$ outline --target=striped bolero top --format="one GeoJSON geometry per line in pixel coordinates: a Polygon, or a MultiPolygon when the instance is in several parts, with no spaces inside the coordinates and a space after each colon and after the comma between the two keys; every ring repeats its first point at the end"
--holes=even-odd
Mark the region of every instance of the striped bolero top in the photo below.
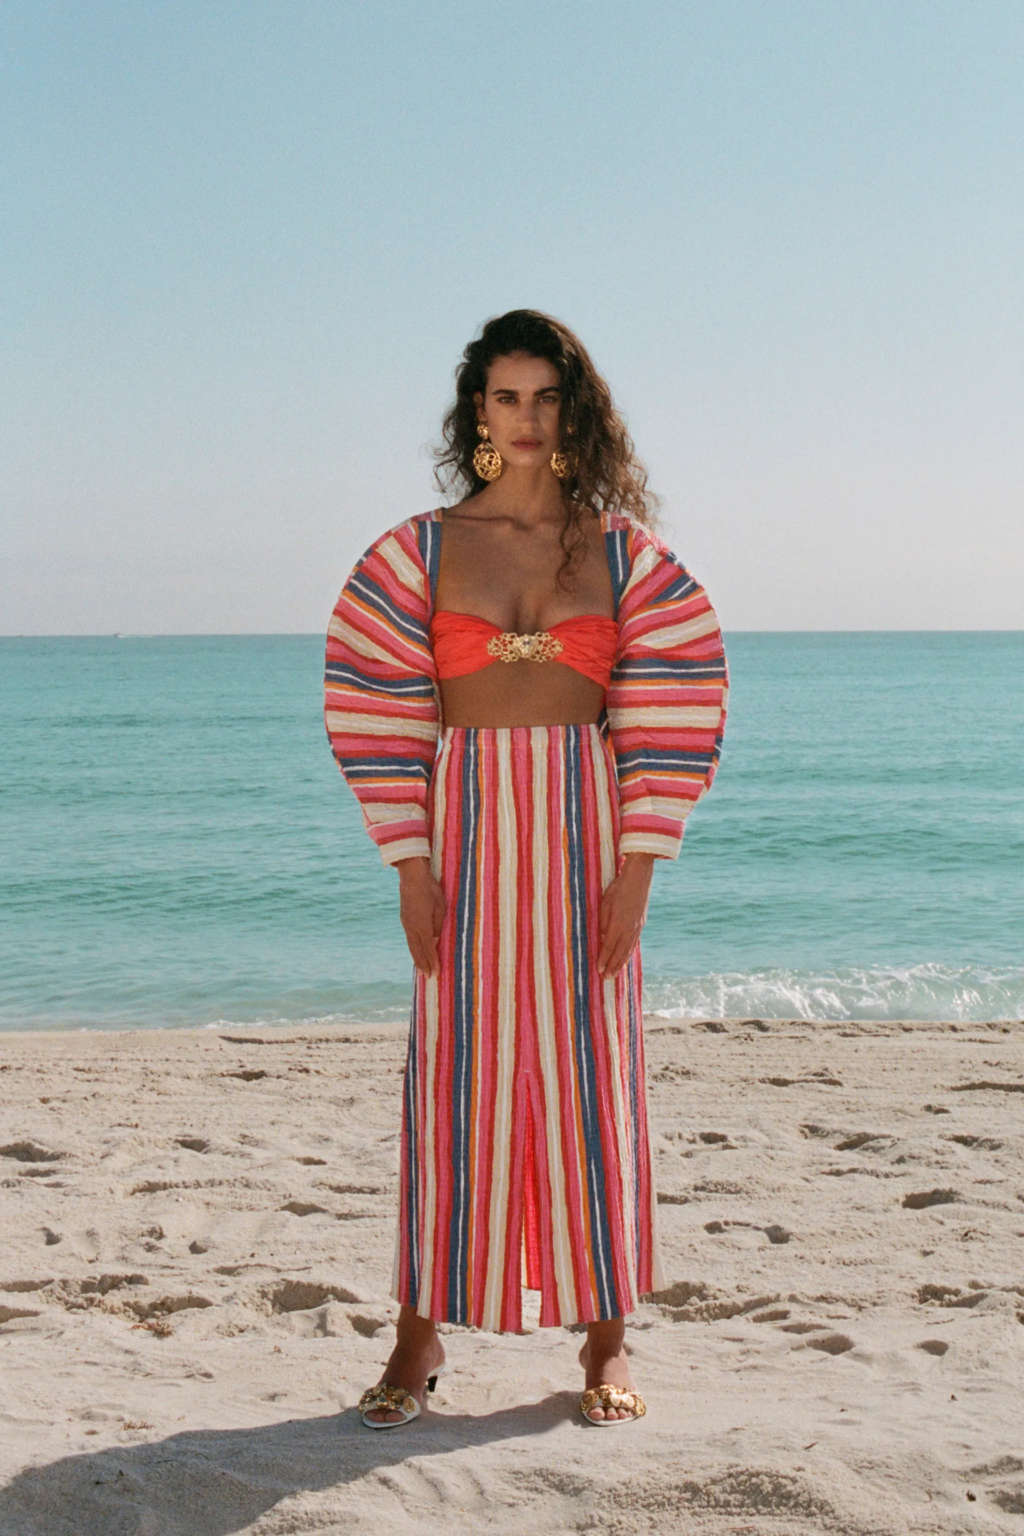
{"type": "MultiPolygon", "coordinates": [[[[608,663],[598,673],[606,688],[602,726],[608,731],[616,762],[620,800],[620,853],[645,852],[673,859],[678,853],[687,816],[713,780],[720,756],[727,704],[727,667],[719,624],[705,590],[648,528],[626,515],[601,513],[601,519],[615,602],[615,620],[602,619],[608,663]]],[[[438,678],[444,671],[444,616],[434,609],[441,541],[441,510],[416,515],[381,535],[362,556],[339,594],[328,628],[325,677],[325,722],[332,753],[360,804],[365,823],[386,864],[429,853],[427,800],[441,724],[438,678]]],[[[476,635],[476,647],[501,633],[482,619],[489,633],[476,635]]]]}

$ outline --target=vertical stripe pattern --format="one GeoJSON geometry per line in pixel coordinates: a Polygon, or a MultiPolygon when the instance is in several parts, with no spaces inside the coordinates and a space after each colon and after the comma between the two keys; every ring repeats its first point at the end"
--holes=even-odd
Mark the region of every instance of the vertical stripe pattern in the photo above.
{"type": "Polygon", "coordinates": [[[541,1291],[541,1324],[553,1325],[625,1315],[662,1280],[657,1264],[639,1005],[639,954],[607,982],[596,973],[599,902],[617,867],[619,819],[615,763],[604,732],[595,724],[551,727],[449,728],[442,732],[429,810],[432,861],[446,896],[439,977],[416,979],[406,1078],[395,1294],[425,1316],[501,1331],[520,1329],[522,1278],[541,1291]]]}

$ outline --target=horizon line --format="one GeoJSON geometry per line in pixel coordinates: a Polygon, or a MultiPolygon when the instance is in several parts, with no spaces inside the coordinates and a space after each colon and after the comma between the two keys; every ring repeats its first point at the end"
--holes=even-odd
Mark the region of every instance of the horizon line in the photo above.
{"type": "MultiPolygon", "coordinates": [[[[162,631],[0,632],[0,640],[64,640],[87,639],[129,640],[140,639],[286,638],[323,638],[326,631],[263,630],[179,631],[162,631]]],[[[830,635],[904,634],[911,635],[1023,634],[1024,626],[944,628],[902,626],[893,628],[881,626],[857,628],[826,627],[814,628],[772,628],[723,626],[723,635],[830,635]]]]}

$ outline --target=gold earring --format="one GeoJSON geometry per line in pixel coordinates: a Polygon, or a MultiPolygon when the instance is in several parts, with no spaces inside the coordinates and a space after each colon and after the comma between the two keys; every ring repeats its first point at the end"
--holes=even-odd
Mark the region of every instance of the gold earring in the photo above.
{"type": "Polygon", "coordinates": [[[577,461],[574,453],[557,450],[551,455],[550,466],[557,478],[564,480],[571,478],[576,472],[577,461]]]}
{"type": "MultiPolygon", "coordinates": [[[[575,453],[557,450],[551,455],[550,466],[554,474],[561,480],[569,479],[575,472],[577,462],[575,453]]],[[[566,438],[572,438],[575,434],[575,427],[570,423],[566,427],[565,432],[566,438]]]]}
{"type": "Polygon", "coordinates": [[[501,475],[504,465],[499,451],[490,440],[487,426],[481,421],[477,426],[477,432],[482,441],[476,446],[472,459],[474,469],[478,477],[491,483],[501,475]]]}

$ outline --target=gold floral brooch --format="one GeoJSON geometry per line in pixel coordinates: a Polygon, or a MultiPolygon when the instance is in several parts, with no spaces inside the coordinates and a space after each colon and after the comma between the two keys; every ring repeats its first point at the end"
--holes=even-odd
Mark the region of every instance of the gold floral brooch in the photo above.
{"type": "Polygon", "coordinates": [[[514,632],[504,632],[493,636],[488,642],[486,647],[488,654],[503,662],[509,663],[521,660],[541,662],[555,659],[563,650],[563,642],[549,632],[545,631],[532,634],[518,634],[514,632]]]}

